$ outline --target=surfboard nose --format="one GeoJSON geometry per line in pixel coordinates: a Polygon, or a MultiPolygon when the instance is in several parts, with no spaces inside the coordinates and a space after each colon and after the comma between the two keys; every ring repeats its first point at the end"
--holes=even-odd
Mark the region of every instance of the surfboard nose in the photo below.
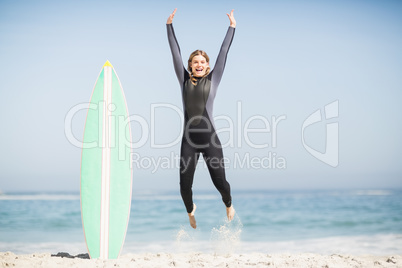
{"type": "Polygon", "coordinates": [[[107,60],[103,66],[103,67],[108,66],[112,67],[113,68],[112,64],[107,60]]]}

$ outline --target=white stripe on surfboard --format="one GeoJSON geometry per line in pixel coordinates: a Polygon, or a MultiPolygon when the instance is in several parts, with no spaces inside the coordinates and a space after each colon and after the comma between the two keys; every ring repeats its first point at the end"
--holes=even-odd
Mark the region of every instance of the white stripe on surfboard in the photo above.
{"type": "Polygon", "coordinates": [[[109,257],[109,229],[110,207],[110,180],[111,158],[111,132],[112,124],[111,120],[112,114],[111,106],[112,100],[112,67],[107,66],[108,82],[108,87],[107,85],[108,91],[107,116],[108,139],[107,142],[108,143],[107,150],[108,154],[107,169],[106,193],[105,200],[106,198],[106,203],[107,205],[105,209],[107,212],[107,217],[105,222],[106,230],[105,234],[106,240],[105,238],[106,251],[105,249],[106,255],[106,259],[110,258],[109,257]]]}
{"type": "Polygon", "coordinates": [[[111,132],[111,123],[109,120],[111,117],[111,112],[109,109],[111,102],[112,80],[112,68],[108,66],[104,66],[104,87],[103,120],[103,125],[102,130],[103,134],[102,143],[102,172],[101,195],[101,210],[100,233],[100,259],[108,259],[109,232],[109,221],[110,187],[110,154],[111,132]]]}

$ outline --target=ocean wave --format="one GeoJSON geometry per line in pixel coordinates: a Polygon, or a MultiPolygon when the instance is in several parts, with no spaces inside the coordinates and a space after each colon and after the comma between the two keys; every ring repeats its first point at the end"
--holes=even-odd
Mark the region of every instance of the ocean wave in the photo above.
{"type": "Polygon", "coordinates": [[[356,195],[364,195],[381,196],[392,195],[393,193],[392,191],[388,190],[362,190],[358,191],[354,191],[353,193],[356,195]]]}
{"type": "MultiPolygon", "coordinates": [[[[182,200],[180,194],[172,195],[162,195],[158,194],[146,195],[137,195],[133,194],[132,199],[135,200],[156,200],[161,201],[178,200],[182,200]]],[[[219,199],[219,195],[212,195],[214,194],[206,195],[208,194],[200,195],[196,195],[195,193],[194,198],[194,199],[201,200],[214,200],[219,199]]]]}
{"type": "MultiPolygon", "coordinates": [[[[51,200],[80,200],[80,194],[54,194],[48,193],[50,194],[45,193],[45,194],[0,194],[0,200],[51,200]]],[[[170,194],[152,193],[142,194],[132,193],[132,200],[156,200],[161,201],[178,200],[182,200],[180,194],[170,194]]],[[[215,194],[201,194],[199,195],[195,194],[194,198],[198,200],[214,200],[219,199],[219,195],[215,194]]]]}
{"type": "Polygon", "coordinates": [[[0,195],[0,200],[79,200],[80,196],[79,195],[71,194],[2,194],[4,195],[0,195]]]}

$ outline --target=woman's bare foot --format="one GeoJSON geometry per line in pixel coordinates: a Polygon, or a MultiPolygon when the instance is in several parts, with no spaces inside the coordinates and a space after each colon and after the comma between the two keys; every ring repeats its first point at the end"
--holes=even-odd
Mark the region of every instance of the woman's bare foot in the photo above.
{"type": "Polygon", "coordinates": [[[196,205],[194,203],[193,205],[193,209],[191,213],[188,213],[190,224],[192,228],[196,229],[196,221],[194,215],[196,209],[196,205]]]}
{"type": "Polygon", "coordinates": [[[233,205],[229,206],[231,207],[226,207],[226,209],[228,221],[231,221],[233,218],[235,214],[235,208],[234,210],[233,205]]]}

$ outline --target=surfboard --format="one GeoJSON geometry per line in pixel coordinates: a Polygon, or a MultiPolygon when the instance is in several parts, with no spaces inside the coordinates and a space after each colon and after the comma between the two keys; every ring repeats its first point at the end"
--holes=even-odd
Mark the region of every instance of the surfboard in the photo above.
{"type": "Polygon", "coordinates": [[[81,160],[81,189],[80,193],[81,203],[81,212],[84,234],[88,252],[91,258],[110,259],[117,259],[123,246],[127,230],[130,213],[132,190],[132,169],[130,161],[131,151],[131,132],[127,104],[121,83],[112,65],[107,60],[97,79],[91,97],[85,123],[81,160]]]}

